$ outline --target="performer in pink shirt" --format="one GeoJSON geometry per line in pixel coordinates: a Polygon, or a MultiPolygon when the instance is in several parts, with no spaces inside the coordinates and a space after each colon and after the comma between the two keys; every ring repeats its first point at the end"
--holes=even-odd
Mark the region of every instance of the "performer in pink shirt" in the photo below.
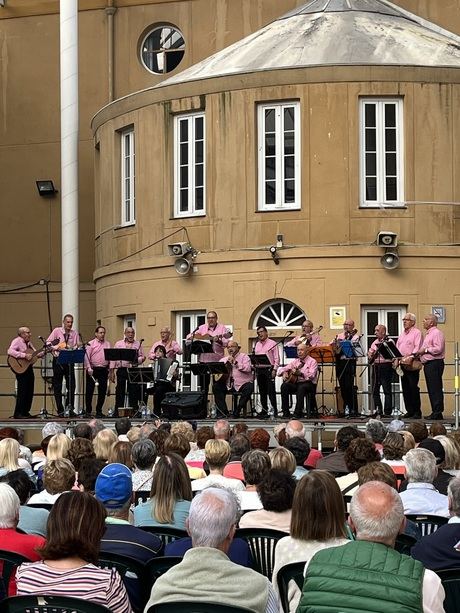
{"type": "Polygon", "coordinates": [[[275,377],[280,361],[277,343],[268,337],[268,332],[266,326],[258,326],[257,331],[258,339],[254,346],[253,353],[257,355],[267,355],[272,367],[260,367],[256,369],[256,375],[262,410],[258,417],[262,418],[268,418],[268,412],[267,395],[273,408],[275,418],[277,415],[277,403],[275,383],[275,377]]]}
{"type": "Polygon", "coordinates": [[[118,409],[124,406],[126,391],[128,394],[129,402],[129,406],[137,412],[142,395],[141,385],[136,383],[130,383],[128,379],[128,373],[127,369],[136,365],[140,365],[145,361],[145,357],[142,347],[142,341],[135,341],[135,330],[131,327],[127,327],[124,332],[124,338],[115,343],[114,349],[133,349],[137,351],[137,357],[133,363],[122,361],[110,363],[110,378],[113,383],[116,379],[115,402],[115,410],[112,416],[119,417],[118,409]]]}
{"type": "Polygon", "coordinates": [[[92,399],[97,382],[97,392],[96,417],[100,418],[104,416],[102,412],[107,390],[109,371],[109,363],[105,358],[104,350],[111,347],[110,343],[105,340],[106,329],[102,326],[98,326],[95,331],[95,338],[86,344],[85,353],[86,385],[86,393],[85,400],[87,417],[91,416],[92,412],[92,399]]]}
{"type": "Polygon", "coordinates": [[[172,339],[172,335],[170,327],[165,327],[160,330],[160,340],[156,341],[152,346],[148,354],[148,360],[155,360],[155,351],[158,346],[163,346],[166,350],[166,357],[170,359],[175,360],[177,355],[182,355],[183,352],[181,347],[178,342],[172,339]]]}
{"type": "Polygon", "coordinates": [[[426,383],[432,411],[431,415],[426,419],[437,420],[443,419],[444,402],[443,393],[443,383],[442,378],[444,370],[445,346],[445,340],[443,332],[439,330],[437,317],[433,314],[425,315],[423,325],[426,332],[422,345],[418,353],[423,364],[426,383]]]}
{"type": "Polygon", "coordinates": [[[385,325],[377,324],[374,331],[376,338],[371,345],[368,352],[368,359],[371,366],[371,383],[372,395],[374,406],[374,411],[376,415],[384,416],[390,416],[393,408],[392,397],[392,382],[394,373],[391,359],[386,359],[377,351],[387,336],[387,330],[385,325]],[[383,387],[384,397],[384,406],[382,411],[382,405],[380,393],[380,387],[383,387]]]}
{"type": "Polygon", "coordinates": [[[53,386],[54,394],[58,416],[64,416],[64,410],[62,398],[62,382],[65,377],[67,391],[66,406],[71,406],[71,413],[73,412],[75,391],[75,374],[73,365],[62,365],[58,363],[58,357],[61,350],[72,349],[76,349],[81,343],[78,331],[72,329],[74,317],[70,314],[66,314],[63,319],[63,326],[55,328],[50,334],[47,339],[47,344],[59,341],[53,350],[53,386]]]}
{"type": "Polygon", "coordinates": [[[422,336],[420,330],[415,327],[416,321],[416,316],[412,313],[406,313],[403,318],[403,331],[399,336],[396,345],[402,355],[400,362],[403,372],[401,379],[401,383],[406,411],[405,417],[418,419],[422,418],[420,393],[419,384],[420,371],[414,368],[414,358],[418,355],[422,342],[422,336]]]}
{"type": "Polygon", "coordinates": [[[245,353],[240,352],[240,347],[236,341],[232,340],[227,344],[228,356],[220,359],[220,361],[228,365],[228,377],[222,377],[215,382],[213,386],[213,392],[217,406],[222,415],[229,415],[225,399],[227,393],[234,393],[238,392],[240,396],[237,407],[236,412],[233,416],[236,418],[240,417],[241,410],[245,410],[254,389],[253,381],[252,366],[249,356],[245,353]]]}
{"type": "Polygon", "coordinates": [[[306,399],[306,418],[313,417],[315,394],[315,388],[318,372],[318,365],[316,361],[308,355],[308,349],[306,345],[301,344],[297,346],[297,358],[285,366],[278,368],[277,375],[282,376],[284,381],[281,387],[282,411],[283,417],[290,418],[289,408],[290,396],[293,392],[296,394],[296,403],[294,415],[297,419],[303,417],[305,401],[306,399]]]}
{"type": "MultiPolygon", "coordinates": [[[[14,414],[15,419],[31,418],[30,412],[32,404],[34,392],[34,385],[35,377],[31,363],[23,373],[15,373],[17,384],[17,393],[14,414]]],[[[17,335],[12,341],[8,349],[7,354],[14,358],[27,360],[27,362],[31,362],[32,354],[36,351],[30,340],[31,334],[29,327],[19,327],[17,335]]]]}
{"type": "MultiPolygon", "coordinates": [[[[302,333],[284,345],[290,347],[297,346],[300,344],[305,344],[308,346],[317,346],[322,344],[321,338],[318,333],[314,332],[313,329],[314,327],[313,322],[307,319],[302,324],[302,333]]],[[[322,326],[318,327],[318,331],[322,330],[322,326]]]]}
{"type": "Polygon", "coordinates": [[[354,320],[348,319],[343,323],[343,332],[338,335],[331,344],[335,348],[336,354],[336,376],[338,381],[343,402],[344,410],[348,405],[349,411],[348,417],[358,417],[358,412],[357,389],[355,385],[356,367],[356,357],[350,353],[350,350],[345,348],[343,341],[359,341],[359,336],[356,329],[354,320]]]}

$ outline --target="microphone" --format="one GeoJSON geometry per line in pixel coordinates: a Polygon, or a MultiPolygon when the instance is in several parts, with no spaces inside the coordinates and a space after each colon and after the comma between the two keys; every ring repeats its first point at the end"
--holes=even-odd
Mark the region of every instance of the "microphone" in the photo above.
{"type": "Polygon", "coordinates": [[[42,336],[38,336],[39,340],[40,340],[44,343],[42,344],[46,344],[46,341],[45,340],[42,336]]]}
{"type": "Polygon", "coordinates": [[[143,343],[145,339],[143,338],[139,341],[140,343],[141,345],[143,343]]]}

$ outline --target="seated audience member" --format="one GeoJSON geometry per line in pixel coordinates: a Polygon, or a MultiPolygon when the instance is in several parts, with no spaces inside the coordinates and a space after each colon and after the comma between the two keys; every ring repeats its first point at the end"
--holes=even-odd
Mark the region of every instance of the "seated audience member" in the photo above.
{"type": "Polygon", "coordinates": [[[294,437],[305,438],[305,429],[304,424],[299,419],[294,419],[287,422],[285,430],[286,440],[294,437]]]}
{"type": "Polygon", "coordinates": [[[417,514],[424,514],[437,515],[449,517],[448,502],[447,496],[439,493],[434,487],[433,482],[437,472],[436,461],[434,454],[426,449],[417,448],[409,451],[404,457],[406,467],[406,472],[408,483],[406,490],[399,492],[404,506],[404,512],[406,515],[417,514]]]}
{"type": "Polygon", "coordinates": [[[228,442],[218,438],[206,441],[205,450],[205,458],[210,472],[208,476],[204,478],[194,480],[192,483],[192,491],[196,492],[204,489],[208,487],[224,487],[233,491],[244,490],[244,485],[240,480],[228,478],[223,476],[223,470],[230,457],[230,446],[228,442]]]}
{"type": "MultiPolygon", "coordinates": [[[[185,435],[178,433],[174,433],[169,435],[164,444],[164,453],[168,455],[173,453],[179,455],[184,461],[190,451],[190,442],[185,435]]],[[[206,474],[203,469],[193,467],[193,466],[186,465],[190,479],[199,479],[204,478],[206,474]]]]}
{"type": "Polygon", "coordinates": [[[23,470],[12,471],[0,478],[0,482],[4,482],[11,486],[17,494],[20,500],[19,521],[18,528],[28,534],[34,534],[39,536],[46,537],[46,526],[49,513],[46,509],[30,507],[26,506],[33,485],[31,481],[23,470]]]}
{"type": "Polygon", "coordinates": [[[245,434],[249,437],[249,427],[247,423],[242,421],[243,422],[240,422],[234,423],[231,429],[230,438],[231,438],[237,434],[245,434]]]}
{"type": "Polygon", "coordinates": [[[126,435],[131,428],[133,426],[129,417],[122,417],[115,420],[115,430],[119,441],[130,442],[126,435]]]}
{"type": "Polygon", "coordinates": [[[32,457],[32,463],[31,465],[35,475],[39,475],[38,480],[40,480],[42,476],[44,464],[46,463],[46,454],[49,442],[53,436],[51,435],[41,440],[40,445],[40,450],[35,450],[32,457]],[[39,451],[42,453],[37,453],[39,451]]]}
{"type": "Polygon", "coordinates": [[[111,430],[107,428],[104,428],[97,433],[94,438],[93,441],[94,450],[97,458],[107,461],[113,444],[117,442],[117,437],[115,433],[111,430]]]}
{"type": "Polygon", "coordinates": [[[48,444],[46,455],[46,461],[61,459],[68,459],[68,454],[71,444],[71,440],[65,433],[59,433],[52,436],[48,444]]]}
{"type": "MultiPolygon", "coordinates": [[[[445,471],[444,472],[445,452],[444,448],[440,442],[431,438],[427,438],[420,443],[418,448],[427,450],[432,452],[436,459],[437,473],[433,481],[433,485],[438,492],[447,496],[447,490],[449,483],[453,476],[445,471]]],[[[400,492],[406,491],[408,482],[406,478],[401,484],[399,488],[400,492]]]]}
{"type": "Polygon", "coordinates": [[[0,428],[0,440],[7,438],[11,438],[17,440],[20,447],[19,458],[25,460],[31,466],[33,461],[32,454],[30,448],[24,445],[24,429],[19,428],[4,427],[6,428],[0,428]]]}
{"type": "Polygon", "coordinates": [[[68,453],[68,458],[73,465],[76,471],[78,472],[80,468],[81,460],[86,459],[95,458],[95,454],[93,446],[91,441],[87,439],[83,438],[76,438],[71,441],[70,447],[68,453]]]}
{"type": "Polygon", "coordinates": [[[149,434],[148,438],[154,443],[157,451],[157,456],[159,457],[165,454],[164,447],[165,443],[169,436],[169,432],[162,428],[158,428],[149,434]]]}
{"type": "Polygon", "coordinates": [[[317,463],[316,468],[329,471],[336,476],[348,473],[347,467],[345,463],[345,453],[352,440],[359,437],[359,432],[357,428],[353,426],[346,426],[338,429],[334,442],[334,447],[335,451],[321,459],[317,463]]]}
{"type": "Polygon", "coordinates": [[[263,428],[256,428],[249,433],[250,447],[252,449],[259,449],[268,452],[270,443],[270,435],[268,431],[263,428]]]}
{"type": "Polygon", "coordinates": [[[191,423],[187,421],[176,421],[171,424],[170,434],[180,434],[186,438],[188,442],[191,449],[196,448],[195,441],[195,432],[191,423]]]}
{"type": "Polygon", "coordinates": [[[428,430],[425,423],[417,420],[412,422],[407,426],[406,430],[412,434],[414,438],[416,446],[421,442],[427,438],[428,438],[428,430]]]}
{"type": "Polygon", "coordinates": [[[155,444],[149,438],[143,438],[134,443],[132,450],[132,457],[134,468],[133,477],[132,475],[133,491],[135,492],[139,490],[151,490],[153,472],[157,456],[155,444]]]}
{"type": "Polygon", "coordinates": [[[257,486],[271,468],[271,464],[269,456],[266,452],[259,450],[250,450],[243,455],[242,460],[242,466],[243,476],[246,486],[244,491],[238,491],[237,496],[239,501],[240,507],[242,511],[255,510],[263,508],[259,495],[257,491],[257,486]]]}
{"type": "MultiPolygon", "coordinates": [[[[40,559],[40,554],[36,551],[45,544],[44,538],[40,536],[29,534],[22,534],[16,531],[20,509],[20,500],[15,490],[6,483],[0,483],[0,548],[3,550],[20,554],[33,561],[40,559]]],[[[14,595],[15,591],[14,586],[14,580],[12,577],[8,590],[9,595],[14,595]]]]}
{"type": "Polygon", "coordinates": [[[131,608],[126,590],[116,569],[102,569],[97,566],[100,542],[105,530],[105,509],[90,493],[73,491],[64,493],[55,503],[49,517],[47,543],[39,549],[43,561],[23,564],[17,570],[16,578],[18,595],[40,594],[68,596],[79,598],[104,605],[114,613],[131,613],[131,608]]]}
{"type": "Polygon", "coordinates": [[[89,458],[81,461],[80,465],[80,469],[77,476],[77,483],[80,491],[85,491],[94,494],[95,488],[95,483],[98,475],[104,466],[106,466],[106,461],[95,458],[89,458]]]}
{"type": "Polygon", "coordinates": [[[102,420],[98,418],[94,418],[89,420],[88,425],[91,427],[93,435],[93,440],[99,432],[105,429],[106,429],[102,420]]]}
{"type": "MultiPolygon", "coordinates": [[[[333,476],[326,471],[315,470],[301,478],[296,487],[292,508],[290,535],[279,540],[276,546],[272,584],[277,592],[277,575],[281,567],[294,562],[309,561],[319,550],[329,547],[344,545],[348,542],[344,518],[344,504],[341,492],[333,476]]],[[[294,613],[297,608],[301,592],[293,580],[289,586],[289,611],[294,613]]]]}
{"type": "Polygon", "coordinates": [[[44,490],[32,496],[28,502],[29,505],[36,504],[54,504],[62,493],[71,490],[75,482],[75,469],[69,460],[65,459],[49,460],[45,465],[43,475],[43,480],[44,490]]]}
{"type": "Polygon", "coordinates": [[[436,531],[429,535],[424,537],[412,548],[411,553],[412,557],[420,561],[424,567],[435,571],[448,568],[460,568],[460,551],[456,547],[460,540],[460,478],[458,477],[451,480],[448,487],[448,501],[449,511],[451,516],[447,524],[439,527],[436,531]]]}
{"type": "Polygon", "coordinates": [[[296,468],[293,474],[294,478],[298,480],[302,478],[308,471],[304,466],[306,460],[309,455],[310,451],[310,446],[308,442],[305,438],[297,437],[292,437],[287,440],[285,444],[285,448],[292,452],[296,461],[296,468]]]}
{"type": "Polygon", "coordinates": [[[139,503],[134,510],[134,526],[158,526],[171,527],[185,530],[186,520],[188,516],[192,494],[189,475],[184,461],[179,455],[173,453],[160,457],[155,467],[152,480],[152,486],[149,500],[139,503]]]}
{"type": "MultiPolygon", "coordinates": [[[[105,521],[106,527],[99,549],[103,552],[119,554],[129,557],[141,563],[147,563],[158,555],[162,549],[162,542],[158,537],[131,525],[129,521],[129,514],[132,496],[132,478],[131,471],[123,464],[112,463],[105,466],[98,475],[95,487],[95,496],[103,505],[107,514],[105,521]]],[[[142,605],[139,599],[139,587],[137,578],[128,578],[124,580],[133,608],[139,609],[142,605]]]]}
{"type": "Polygon", "coordinates": [[[405,424],[401,419],[395,418],[388,425],[388,429],[387,427],[388,432],[398,432],[404,429],[405,425],[405,424]]]}
{"type": "Polygon", "coordinates": [[[275,425],[273,428],[273,435],[277,443],[281,446],[285,443],[287,439],[286,432],[287,423],[280,423],[275,425]]]}
{"type": "Polygon", "coordinates": [[[138,426],[132,426],[126,435],[129,443],[130,442],[133,446],[141,437],[140,436],[140,427],[138,426]]]}
{"type": "Polygon", "coordinates": [[[370,439],[374,444],[376,448],[382,456],[383,446],[383,442],[387,434],[387,429],[385,425],[382,421],[375,419],[369,419],[366,425],[366,437],[370,439]]]}
{"type": "Polygon", "coordinates": [[[440,442],[444,448],[445,454],[444,470],[452,476],[460,476],[460,446],[454,437],[447,435],[438,435],[433,438],[440,442]]]}
{"type": "Polygon", "coordinates": [[[229,422],[225,419],[218,419],[213,426],[214,434],[215,439],[228,441],[230,438],[231,427],[229,422]]]}
{"type": "Polygon", "coordinates": [[[403,460],[404,450],[404,440],[401,434],[394,432],[388,433],[383,442],[383,453],[382,462],[388,464],[396,474],[402,478],[405,474],[405,464],[403,460]]]}
{"type": "Polygon", "coordinates": [[[432,571],[424,569],[421,563],[394,550],[396,537],[403,530],[405,519],[401,500],[395,489],[382,482],[368,482],[361,486],[353,496],[350,512],[350,525],[357,539],[343,546],[325,549],[316,553],[305,569],[305,580],[298,612],[315,611],[326,605],[330,611],[422,611],[426,613],[442,613],[445,593],[439,578],[432,571]]]}
{"type": "MultiPolygon", "coordinates": [[[[248,543],[244,539],[238,538],[234,538],[231,543],[228,550],[227,555],[230,561],[245,567],[252,568],[253,562],[248,543]]],[[[183,557],[186,551],[192,548],[192,540],[190,536],[187,537],[176,539],[165,545],[164,556],[172,556],[183,557]]]]}
{"type": "Polygon", "coordinates": [[[242,467],[242,457],[250,448],[250,441],[247,435],[243,434],[237,434],[232,436],[229,442],[231,454],[229,461],[224,468],[223,473],[225,477],[237,479],[243,481],[244,479],[242,467]]]}
{"type": "Polygon", "coordinates": [[[119,440],[113,444],[110,450],[108,457],[108,464],[117,463],[123,464],[131,469],[133,468],[132,451],[133,446],[129,441],[119,440]]]}
{"type": "Polygon", "coordinates": [[[439,435],[447,435],[447,431],[446,427],[442,423],[434,421],[430,424],[429,431],[429,436],[433,438],[439,435]]]}
{"type": "Polygon", "coordinates": [[[293,475],[297,467],[295,458],[292,452],[284,447],[278,447],[269,451],[269,456],[271,463],[271,468],[285,472],[290,475],[293,475]]]}
{"type": "Polygon", "coordinates": [[[78,423],[73,430],[73,435],[74,439],[79,438],[88,439],[86,440],[92,441],[93,437],[93,431],[88,423],[78,423]]]}
{"type": "Polygon", "coordinates": [[[289,533],[291,520],[291,513],[293,498],[296,486],[296,480],[286,472],[270,469],[258,485],[257,489],[263,508],[259,510],[249,511],[242,516],[239,526],[241,528],[263,528],[277,530],[289,533]]]}
{"type": "Polygon", "coordinates": [[[410,432],[406,430],[401,430],[397,432],[403,437],[404,441],[404,454],[408,452],[411,449],[415,448],[416,446],[415,440],[411,432],[410,432]]]}
{"type": "Polygon", "coordinates": [[[204,426],[197,429],[196,434],[196,443],[197,447],[189,452],[185,458],[186,465],[192,466],[196,468],[203,468],[205,457],[205,452],[204,450],[206,442],[211,439],[214,439],[214,430],[209,426],[204,426]]]}
{"type": "Polygon", "coordinates": [[[25,460],[19,457],[20,451],[20,446],[17,440],[10,438],[5,438],[0,441],[0,476],[5,475],[11,471],[15,471],[20,469],[24,470],[30,479],[35,483],[36,477],[29,463],[25,460]]]}
{"type": "Polygon", "coordinates": [[[336,478],[336,480],[343,495],[351,495],[358,489],[358,477],[357,472],[360,467],[371,462],[380,461],[381,457],[373,442],[366,438],[356,438],[351,441],[345,454],[345,462],[348,470],[348,474],[336,478]]]}
{"type": "Polygon", "coordinates": [[[157,579],[152,589],[151,596],[145,610],[156,604],[185,600],[197,602],[209,602],[234,606],[243,606],[256,613],[278,613],[279,608],[276,596],[268,579],[252,570],[233,563],[228,557],[229,548],[234,536],[239,513],[238,504],[234,493],[226,489],[209,488],[193,499],[188,520],[188,529],[192,542],[192,549],[185,552],[183,560],[157,579]]]}

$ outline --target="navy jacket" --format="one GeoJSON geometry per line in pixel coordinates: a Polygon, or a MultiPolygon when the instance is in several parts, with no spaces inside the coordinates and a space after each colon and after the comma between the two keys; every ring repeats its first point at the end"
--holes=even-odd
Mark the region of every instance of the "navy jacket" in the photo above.
{"type": "Polygon", "coordinates": [[[441,526],[433,533],[424,537],[413,546],[411,550],[411,556],[419,561],[427,568],[435,571],[437,570],[451,568],[460,568],[460,553],[453,548],[460,540],[460,523],[452,523],[441,526]]]}

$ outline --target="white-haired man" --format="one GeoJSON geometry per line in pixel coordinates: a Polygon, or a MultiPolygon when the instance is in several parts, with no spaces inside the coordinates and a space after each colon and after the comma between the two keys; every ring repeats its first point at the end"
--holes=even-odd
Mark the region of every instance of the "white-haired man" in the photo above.
{"type": "Polygon", "coordinates": [[[445,346],[445,340],[443,332],[438,329],[438,320],[435,314],[427,314],[423,321],[423,325],[426,332],[422,345],[419,352],[420,359],[424,366],[424,373],[432,411],[431,415],[426,419],[442,420],[444,408],[443,383],[442,377],[444,370],[445,346]]]}
{"type": "Polygon", "coordinates": [[[403,531],[406,523],[402,502],[395,489],[382,482],[371,481],[361,486],[352,498],[350,510],[350,525],[357,539],[341,547],[327,548],[317,553],[307,565],[301,601],[297,610],[300,613],[319,610],[323,606],[332,611],[391,611],[422,611],[426,613],[443,613],[444,590],[439,577],[432,570],[425,570],[421,563],[394,550],[396,536],[403,531]]]}
{"type": "Polygon", "coordinates": [[[208,488],[192,500],[187,524],[187,528],[192,540],[192,548],[185,553],[183,560],[160,577],[155,583],[145,610],[160,603],[186,601],[218,603],[233,606],[242,606],[256,613],[272,613],[279,612],[279,606],[271,583],[259,573],[231,562],[227,555],[238,522],[239,510],[237,499],[233,493],[224,489],[208,488]]]}
{"type": "Polygon", "coordinates": [[[419,384],[420,371],[413,368],[413,360],[417,356],[422,344],[422,336],[420,330],[415,327],[416,321],[416,316],[412,313],[406,313],[403,318],[403,331],[399,336],[396,345],[403,357],[399,360],[403,370],[403,375],[401,378],[401,383],[406,413],[406,418],[410,418],[421,419],[421,402],[419,384]]]}
{"type": "Polygon", "coordinates": [[[228,441],[230,437],[230,432],[231,428],[228,420],[224,419],[218,419],[215,423],[213,427],[214,433],[216,439],[224,440],[228,441]]]}
{"type": "Polygon", "coordinates": [[[438,492],[434,486],[433,482],[437,474],[436,458],[432,452],[427,449],[419,448],[409,450],[403,458],[406,468],[406,473],[408,484],[406,490],[400,493],[401,498],[403,502],[405,514],[423,514],[438,515],[446,517],[450,517],[448,506],[448,497],[438,492]]]}

